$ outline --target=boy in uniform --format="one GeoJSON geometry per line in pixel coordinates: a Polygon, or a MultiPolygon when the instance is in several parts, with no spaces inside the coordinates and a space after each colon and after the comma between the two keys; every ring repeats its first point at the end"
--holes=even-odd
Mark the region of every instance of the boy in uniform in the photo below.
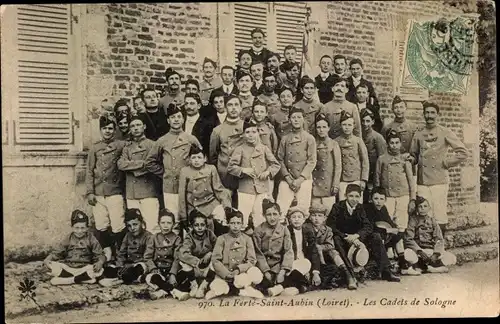
{"type": "Polygon", "coordinates": [[[253,84],[253,80],[250,74],[242,71],[239,71],[236,76],[237,80],[237,83],[239,91],[238,97],[240,98],[241,106],[241,118],[244,119],[251,117],[252,113],[252,109],[253,103],[255,98],[250,91],[253,84]]]}
{"type": "Polygon", "coordinates": [[[283,69],[286,77],[283,81],[283,86],[291,89],[295,92],[297,92],[298,91],[299,77],[300,68],[298,63],[294,62],[285,62],[283,65],[283,69]]]}
{"type": "Polygon", "coordinates": [[[289,121],[289,113],[295,100],[295,96],[293,91],[290,89],[285,87],[280,90],[278,95],[280,102],[279,109],[273,114],[269,114],[269,118],[275,127],[277,136],[279,140],[285,135],[291,132],[292,127],[289,121]]]}
{"type": "Polygon", "coordinates": [[[200,143],[194,136],[183,131],[184,117],[183,113],[177,106],[170,104],[167,114],[168,121],[170,125],[170,131],[155,142],[154,146],[151,149],[146,158],[145,166],[148,171],[160,177],[163,177],[163,195],[165,207],[175,215],[177,224],[179,221],[179,208],[178,203],[179,177],[181,169],[189,164],[189,150],[192,144],[201,147],[200,143]]]}
{"type": "Polygon", "coordinates": [[[101,245],[105,250],[106,256],[109,262],[111,257],[112,251],[118,249],[126,232],[124,220],[125,205],[123,197],[125,174],[117,168],[117,162],[121,155],[126,142],[115,139],[116,124],[114,120],[104,116],[100,116],[99,123],[101,135],[101,140],[97,142],[90,148],[87,161],[86,182],[87,201],[93,207],[92,209],[95,223],[97,238],[101,245]],[[111,226],[111,232],[108,230],[111,226]]]}
{"type": "Polygon", "coordinates": [[[252,110],[252,118],[257,124],[259,136],[261,143],[269,148],[273,154],[276,154],[278,146],[278,139],[274,127],[268,120],[268,107],[258,99],[255,99],[252,110]]]}
{"type": "Polygon", "coordinates": [[[297,205],[304,210],[308,210],[311,202],[311,195],[313,182],[312,177],[312,172],[316,166],[317,160],[316,142],[313,136],[303,129],[304,121],[303,113],[302,109],[293,107],[290,111],[290,120],[292,127],[292,132],[286,135],[282,138],[278,149],[277,158],[281,165],[280,171],[282,180],[279,185],[277,202],[285,216],[295,196],[297,200],[297,205]]]}
{"type": "Polygon", "coordinates": [[[155,176],[145,169],[145,162],[147,155],[154,144],[154,141],[147,139],[144,134],[145,128],[146,127],[143,121],[140,117],[132,117],[130,125],[130,131],[132,139],[123,149],[120,159],[117,162],[118,169],[126,173],[126,189],[127,207],[139,209],[144,218],[148,230],[153,233],[157,232],[157,217],[159,209],[159,202],[157,196],[155,184],[155,176]]]}
{"type": "Polygon", "coordinates": [[[344,200],[346,187],[350,184],[358,183],[363,191],[365,189],[369,173],[369,161],[366,146],[361,138],[352,134],[354,126],[354,118],[348,113],[342,112],[340,119],[340,122],[342,130],[342,135],[334,139],[339,145],[342,156],[342,170],[339,188],[339,200],[344,200]]]}
{"type": "Polygon", "coordinates": [[[165,72],[165,76],[167,83],[168,88],[166,94],[159,100],[159,104],[164,110],[166,115],[169,105],[172,103],[178,106],[182,105],[184,102],[184,93],[181,89],[181,75],[176,71],[171,68],[167,68],[165,72]]]}
{"type": "Polygon", "coordinates": [[[416,197],[416,186],[413,180],[412,167],[410,162],[405,159],[401,153],[401,135],[392,129],[387,136],[387,140],[389,144],[389,149],[387,153],[379,157],[376,163],[374,178],[374,187],[382,187],[387,192],[385,205],[389,214],[393,219],[401,233],[404,233],[408,225],[408,208],[411,200],[414,204],[416,197]]]}

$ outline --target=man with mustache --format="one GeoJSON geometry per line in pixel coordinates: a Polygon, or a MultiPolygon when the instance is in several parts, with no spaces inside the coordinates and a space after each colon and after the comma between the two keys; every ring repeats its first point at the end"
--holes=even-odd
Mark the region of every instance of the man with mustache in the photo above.
{"type": "Polygon", "coordinates": [[[160,105],[164,110],[167,115],[167,109],[170,103],[173,103],[178,106],[184,104],[184,94],[181,90],[181,75],[176,71],[169,67],[165,72],[165,76],[168,86],[166,94],[160,99],[160,105]]]}
{"type": "MultiPolygon", "coordinates": [[[[429,201],[433,215],[444,234],[448,222],[447,211],[447,203],[449,184],[448,169],[458,165],[467,159],[467,150],[465,146],[453,132],[437,123],[437,119],[439,116],[440,108],[436,103],[428,102],[423,102],[423,110],[425,122],[425,127],[421,130],[416,131],[413,137],[410,149],[410,160],[417,165],[417,195],[422,197],[429,201]],[[454,154],[448,159],[448,150],[450,146],[454,154]]],[[[412,212],[415,208],[415,203],[411,202],[409,208],[412,212]]]]}
{"type": "Polygon", "coordinates": [[[350,114],[354,120],[354,127],[353,134],[361,138],[361,125],[359,112],[356,106],[352,103],[346,100],[347,87],[347,83],[346,79],[336,79],[332,85],[333,99],[325,104],[325,113],[327,116],[330,126],[329,136],[334,139],[342,134],[341,122],[340,121],[342,111],[350,114]]]}

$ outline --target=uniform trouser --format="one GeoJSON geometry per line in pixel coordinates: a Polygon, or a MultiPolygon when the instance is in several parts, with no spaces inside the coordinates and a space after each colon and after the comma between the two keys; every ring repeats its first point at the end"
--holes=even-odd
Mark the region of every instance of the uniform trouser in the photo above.
{"type": "Polygon", "coordinates": [[[96,196],[97,204],[92,208],[95,222],[95,226],[98,231],[105,231],[110,225],[113,233],[118,233],[125,229],[124,214],[125,209],[124,200],[122,195],[105,196],[96,196]]]}
{"type": "Polygon", "coordinates": [[[254,266],[243,273],[239,274],[235,276],[233,282],[228,282],[222,278],[216,275],[214,279],[210,285],[210,290],[214,291],[215,296],[227,295],[225,294],[235,295],[242,289],[249,287],[253,284],[259,284],[254,282],[255,278],[248,275],[251,271],[253,275],[258,275],[262,276],[261,270],[254,266]]]}
{"type": "Polygon", "coordinates": [[[449,184],[440,184],[438,185],[430,185],[432,186],[418,185],[417,188],[417,195],[422,197],[429,201],[431,208],[431,212],[433,216],[436,220],[438,224],[448,224],[447,208],[448,196],[449,184]]]}
{"type": "Polygon", "coordinates": [[[187,264],[179,260],[179,264],[181,268],[178,272],[176,278],[178,284],[176,288],[180,291],[184,291],[186,292],[190,291],[191,287],[191,282],[198,279],[205,280],[209,283],[213,281],[216,275],[211,263],[205,268],[194,267],[187,264]]]}
{"type": "MultiPolygon", "coordinates": [[[[451,253],[443,250],[439,251],[436,251],[441,253],[441,258],[434,262],[433,261],[429,262],[424,261],[419,255],[418,260],[416,264],[412,264],[422,269],[423,270],[427,270],[428,266],[437,267],[445,266],[442,261],[441,259],[445,253],[451,253]]],[[[435,251],[433,249],[423,249],[423,252],[429,257],[431,257],[435,251]]]]}
{"type": "MultiPolygon", "coordinates": [[[[285,276],[283,283],[276,283],[277,275],[278,274],[272,273],[272,281],[269,280],[264,277],[262,281],[255,287],[259,290],[264,292],[268,289],[276,285],[281,284],[283,288],[289,288],[293,287],[299,289],[299,290],[303,287],[309,287],[309,282],[306,277],[301,273],[309,273],[311,265],[309,261],[309,268],[302,269],[302,272],[297,270],[295,266],[292,266],[292,270],[289,274],[285,276]]],[[[296,263],[297,259],[293,262],[296,263]]]]}
{"type": "Polygon", "coordinates": [[[163,196],[165,207],[167,209],[174,214],[176,224],[177,223],[179,222],[179,214],[178,203],[179,199],[177,194],[165,193],[164,191],[163,196]]]}
{"type": "Polygon", "coordinates": [[[397,226],[400,231],[404,232],[408,225],[409,216],[408,213],[408,206],[410,199],[409,195],[406,195],[398,197],[386,197],[386,203],[385,205],[388,211],[389,215],[393,219],[397,226]]]}
{"type": "Polygon", "coordinates": [[[346,190],[348,185],[351,184],[355,184],[360,185],[360,182],[362,181],[352,181],[350,182],[340,182],[339,185],[339,201],[347,199],[346,198],[346,190]]]}
{"type": "Polygon", "coordinates": [[[256,227],[265,221],[262,211],[262,202],[265,198],[269,198],[268,193],[252,194],[238,192],[239,210],[243,215],[243,228],[247,228],[250,213],[252,213],[253,224],[254,228],[256,227]]]}
{"type": "Polygon", "coordinates": [[[158,233],[160,230],[158,225],[159,205],[159,200],[155,197],[150,198],[136,199],[127,199],[127,208],[136,208],[140,210],[142,214],[144,221],[145,221],[147,230],[154,234],[158,233]]]}
{"type": "Polygon", "coordinates": [[[51,261],[49,267],[51,271],[51,275],[54,277],[64,277],[77,276],[87,272],[90,278],[95,278],[103,274],[103,268],[99,273],[94,272],[92,264],[86,265],[82,267],[77,268],[75,267],[71,267],[61,262],[51,261]]]}
{"type": "Polygon", "coordinates": [[[170,283],[168,279],[170,275],[169,272],[170,272],[170,268],[167,269],[161,268],[159,273],[150,273],[146,275],[145,280],[148,286],[156,290],[156,289],[160,289],[166,291],[164,292],[169,292],[174,289],[174,286],[170,284],[170,283]]]}
{"type": "Polygon", "coordinates": [[[276,203],[280,206],[281,212],[281,220],[285,219],[288,211],[295,196],[297,200],[297,206],[301,208],[308,214],[309,208],[311,204],[311,197],[313,182],[312,180],[304,180],[299,189],[296,193],[291,189],[286,181],[281,181],[279,186],[279,190],[276,203]]]}
{"type": "Polygon", "coordinates": [[[332,208],[336,201],[336,197],[335,196],[323,197],[315,197],[313,196],[311,200],[311,203],[319,203],[326,207],[327,210],[325,215],[329,215],[332,208]]]}

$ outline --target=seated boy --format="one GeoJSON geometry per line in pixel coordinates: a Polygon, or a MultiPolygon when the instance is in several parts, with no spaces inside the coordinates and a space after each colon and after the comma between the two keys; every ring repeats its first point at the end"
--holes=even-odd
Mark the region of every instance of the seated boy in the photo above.
{"type": "Polygon", "coordinates": [[[264,297],[262,293],[254,288],[251,284],[258,284],[262,279],[262,274],[256,266],[256,259],[254,245],[251,237],[241,232],[243,224],[243,214],[239,211],[233,208],[225,208],[228,225],[229,223],[229,232],[218,237],[212,255],[212,265],[216,275],[205,298],[209,299],[229,293],[231,291],[237,292],[241,296],[260,298],[264,297]]]}
{"type": "Polygon", "coordinates": [[[399,231],[396,223],[391,218],[385,205],[387,194],[385,188],[377,187],[373,189],[371,197],[371,202],[364,205],[364,208],[367,216],[371,221],[375,231],[379,233],[381,237],[386,238],[384,242],[386,248],[391,249],[396,251],[398,264],[401,274],[407,274],[412,275],[416,273],[408,268],[404,256],[404,247],[403,240],[404,232],[399,231]]]}
{"type": "Polygon", "coordinates": [[[296,206],[289,209],[288,214],[289,224],[288,228],[291,236],[292,243],[292,247],[294,254],[294,261],[300,261],[306,259],[310,265],[308,271],[305,275],[305,280],[297,282],[299,292],[302,293],[306,291],[309,285],[310,274],[312,273],[312,278],[311,282],[314,287],[321,285],[320,270],[320,257],[316,243],[316,238],[312,226],[307,226],[310,224],[304,224],[306,219],[305,212],[299,207],[296,206]]]}
{"type": "Polygon", "coordinates": [[[209,285],[215,277],[215,272],[210,268],[213,249],[215,245],[217,237],[208,227],[207,217],[196,209],[191,212],[189,216],[192,226],[192,228],[186,236],[178,251],[178,257],[180,269],[177,276],[177,281],[179,285],[177,289],[183,293],[178,296],[173,296],[180,300],[184,300],[190,297],[203,298],[209,285]],[[191,282],[191,291],[189,292],[181,286],[186,282],[191,282]],[[202,281],[198,284],[198,280],[202,281]]]}
{"type": "MultiPolygon", "coordinates": [[[[177,284],[177,279],[176,277],[179,265],[177,259],[175,259],[175,253],[181,244],[181,238],[176,234],[172,230],[175,224],[175,215],[166,209],[162,209],[159,214],[158,221],[160,232],[151,236],[148,242],[144,256],[147,266],[149,272],[146,277],[146,283],[156,290],[150,293],[151,299],[157,299],[163,297],[172,292],[177,284]]],[[[179,294],[175,291],[173,295],[179,294]]]]}
{"type": "MultiPolygon", "coordinates": [[[[416,263],[409,258],[407,259],[413,266],[418,268],[425,272],[436,273],[448,272],[449,270],[443,261],[446,261],[447,264],[453,264],[455,257],[450,253],[444,251],[444,239],[440,227],[435,218],[430,215],[430,203],[425,199],[418,196],[416,200],[416,205],[417,213],[410,216],[408,227],[405,233],[404,244],[406,248],[411,250],[418,255],[418,260],[416,263]],[[450,258],[453,261],[449,262],[450,258]]],[[[413,254],[405,252],[405,256],[413,254]]]]}
{"type": "Polygon", "coordinates": [[[289,282],[285,280],[286,275],[291,273],[294,258],[290,233],[287,227],[280,223],[281,213],[279,205],[265,198],[262,204],[262,210],[265,216],[266,221],[255,228],[253,235],[257,260],[257,265],[264,275],[264,280],[256,287],[261,291],[265,291],[270,296],[278,295],[282,292],[289,282]]]}
{"type": "Polygon", "coordinates": [[[357,289],[357,284],[352,267],[348,268],[342,259],[335,247],[332,229],[326,225],[326,217],[327,207],[320,203],[314,202],[309,209],[310,217],[310,222],[304,224],[305,229],[311,227],[315,234],[315,243],[319,254],[321,266],[320,269],[320,275],[324,287],[327,287],[334,279],[335,268],[338,267],[345,276],[347,284],[349,290],[353,290],[357,289]]]}
{"type": "Polygon", "coordinates": [[[44,261],[45,266],[52,271],[53,278],[50,281],[52,285],[64,285],[86,283],[95,283],[98,276],[102,274],[103,270],[103,266],[106,261],[102,248],[97,240],[89,230],[89,220],[87,215],[79,210],[74,210],[71,216],[72,233],[63,241],[60,247],[46,257],[44,261]]]}

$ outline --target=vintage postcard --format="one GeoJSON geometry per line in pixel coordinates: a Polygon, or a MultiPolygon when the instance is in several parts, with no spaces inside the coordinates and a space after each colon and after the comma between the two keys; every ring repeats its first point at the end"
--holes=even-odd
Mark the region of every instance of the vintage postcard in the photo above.
{"type": "Polygon", "coordinates": [[[496,108],[496,10],[493,0],[442,1],[341,1],[54,4],[1,5],[2,148],[5,310],[6,322],[132,322],[475,317],[496,317],[499,313],[497,121],[496,108]]]}

